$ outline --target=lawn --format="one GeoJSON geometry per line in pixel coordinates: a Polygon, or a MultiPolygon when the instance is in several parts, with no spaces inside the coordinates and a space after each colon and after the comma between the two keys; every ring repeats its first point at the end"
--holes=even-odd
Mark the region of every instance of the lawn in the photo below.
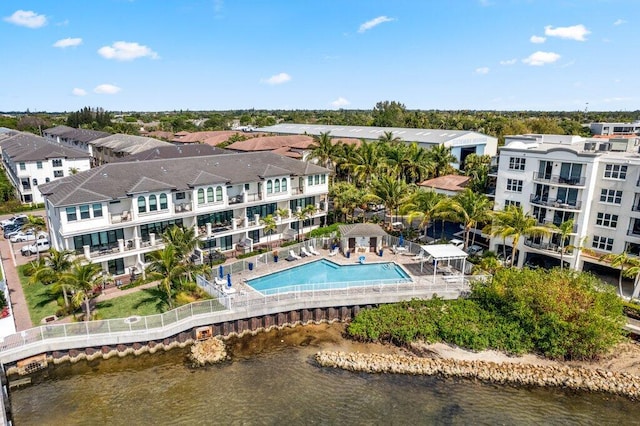
{"type": "Polygon", "coordinates": [[[28,283],[28,277],[24,276],[23,272],[25,265],[17,267],[19,277],[24,293],[26,299],[31,320],[34,325],[38,325],[43,318],[55,314],[58,309],[57,301],[49,295],[49,287],[39,283],[31,284],[28,283]]]}
{"type": "Polygon", "coordinates": [[[144,316],[148,315],[152,315],[160,313],[157,309],[157,300],[144,290],[141,290],[136,292],[105,301],[97,303],[96,309],[99,319],[124,318],[134,315],[144,316]]]}

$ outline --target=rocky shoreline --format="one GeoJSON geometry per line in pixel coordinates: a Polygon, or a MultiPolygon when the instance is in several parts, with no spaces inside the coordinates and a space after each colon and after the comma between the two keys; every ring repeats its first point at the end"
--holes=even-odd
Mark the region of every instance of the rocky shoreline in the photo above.
{"type": "Polygon", "coordinates": [[[355,372],[423,375],[434,375],[442,377],[455,377],[479,380],[485,382],[523,386],[557,387],[583,391],[602,392],[623,396],[634,399],[640,399],[640,376],[622,372],[615,372],[597,369],[559,365],[539,365],[475,360],[437,359],[395,354],[355,353],[321,351],[314,356],[317,364],[323,367],[338,368],[355,372]]]}

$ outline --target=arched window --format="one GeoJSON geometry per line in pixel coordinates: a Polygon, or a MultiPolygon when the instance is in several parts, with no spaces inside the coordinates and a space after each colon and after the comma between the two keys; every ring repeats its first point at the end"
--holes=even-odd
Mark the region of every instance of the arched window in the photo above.
{"type": "Polygon", "coordinates": [[[145,213],[146,211],[146,201],[145,197],[141,196],[139,196],[138,199],[138,212],[141,213],[145,213]]]}
{"type": "Polygon", "coordinates": [[[212,187],[208,187],[207,190],[207,203],[213,203],[214,201],[214,192],[212,187]]]}
{"type": "Polygon", "coordinates": [[[204,204],[205,200],[205,196],[204,189],[200,188],[197,192],[198,204],[204,204]]]}
{"type": "Polygon", "coordinates": [[[216,189],[216,201],[220,202],[221,201],[223,200],[223,189],[221,186],[217,186],[216,189]]]}
{"type": "Polygon", "coordinates": [[[281,185],[281,189],[284,193],[285,192],[289,189],[287,187],[288,185],[288,178],[283,178],[282,181],[281,185]]]}
{"type": "Polygon", "coordinates": [[[313,176],[308,176],[308,186],[312,186],[313,184],[313,176]]]}
{"type": "Polygon", "coordinates": [[[157,198],[155,195],[151,195],[149,198],[149,211],[157,211],[157,198]]]}
{"type": "Polygon", "coordinates": [[[37,179],[34,178],[33,181],[33,186],[38,186],[38,182],[37,179]]]}
{"type": "Polygon", "coordinates": [[[271,194],[273,191],[273,182],[270,180],[268,180],[267,183],[267,194],[271,194]]]}
{"type": "Polygon", "coordinates": [[[280,181],[279,179],[275,179],[275,185],[274,192],[278,193],[279,191],[280,193],[280,181]]]}
{"type": "Polygon", "coordinates": [[[167,195],[163,193],[159,197],[160,205],[160,209],[163,210],[168,209],[167,195]]]}

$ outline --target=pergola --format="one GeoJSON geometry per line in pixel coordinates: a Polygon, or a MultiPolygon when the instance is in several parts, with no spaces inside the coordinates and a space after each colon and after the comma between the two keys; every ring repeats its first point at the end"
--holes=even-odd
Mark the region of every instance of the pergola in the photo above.
{"type": "Polygon", "coordinates": [[[467,253],[461,249],[451,244],[438,244],[434,245],[421,245],[422,252],[424,253],[421,257],[420,263],[422,272],[424,261],[430,258],[433,260],[433,280],[435,284],[438,267],[438,262],[447,261],[447,265],[452,260],[458,260],[462,259],[462,275],[464,275],[467,253]]]}

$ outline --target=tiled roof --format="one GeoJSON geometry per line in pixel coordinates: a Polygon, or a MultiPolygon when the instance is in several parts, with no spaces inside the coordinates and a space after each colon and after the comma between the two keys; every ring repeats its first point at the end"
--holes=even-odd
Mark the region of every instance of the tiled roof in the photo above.
{"type": "Polygon", "coordinates": [[[203,144],[189,144],[183,146],[169,145],[152,148],[142,152],[117,159],[113,162],[145,161],[150,160],[189,157],[197,157],[209,155],[224,154],[228,154],[230,151],[203,144]]]}
{"type": "Polygon", "coordinates": [[[56,206],[79,204],[124,198],[129,194],[146,190],[188,190],[198,185],[226,183],[224,184],[236,184],[260,181],[265,177],[280,175],[301,176],[311,174],[329,173],[327,169],[313,164],[292,159],[270,152],[236,153],[216,155],[142,161],[136,162],[134,168],[131,162],[109,163],[93,169],[59,179],[39,186],[40,191],[56,206]]]}
{"type": "Polygon", "coordinates": [[[226,147],[229,149],[239,151],[270,151],[285,147],[301,149],[308,149],[314,142],[313,136],[303,135],[291,135],[289,136],[269,136],[254,138],[248,140],[236,142],[226,147]]]}
{"type": "Polygon", "coordinates": [[[97,147],[109,148],[115,152],[122,152],[128,154],[136,154],[153,148],[171,145],[167,142],[161,141],[157,139],[139,136],[120,134],[116,134],[94,140],[91,144],[97,147]]]}
{"type": "Polygon", "coordinates": [[[53,158],[66,158],[70,159],[89,158],[89,154],[83,151],[79,150],[46,140],[45,138],[28,133],[22,131],[0,140],[0,148],[3,156],[10,157],[15,162],[41,161],[53,158]]]}
{"type": "Polygon", "coordinates": [[[418,184],[420,185],[418,186],[427,187],[449,191],[461,191],[465,189],[469,182],[471,178],[469,176],[457,175],[446,175],[424,181],[418,184]]]}
{"type": "Polygon", "coordinates": [[[342,237],[352,237],[375,236],[384,236],[388,234],[377,224],[365,223],[355,223],[357,224],[339,225],[338,229],[342,237]]]}
{"type": "Polygon", "coordinates": [[[100,131],[96,131],[87,129],[79,129],[67,126],[56,126],[56,127],[47,129],[42,132],[47,135],[57,136],[61,138],[68,139],[73,141],[84,142],[90,142],[94,140],[102,138],[110,135],[110,133],[100,131]]]}

